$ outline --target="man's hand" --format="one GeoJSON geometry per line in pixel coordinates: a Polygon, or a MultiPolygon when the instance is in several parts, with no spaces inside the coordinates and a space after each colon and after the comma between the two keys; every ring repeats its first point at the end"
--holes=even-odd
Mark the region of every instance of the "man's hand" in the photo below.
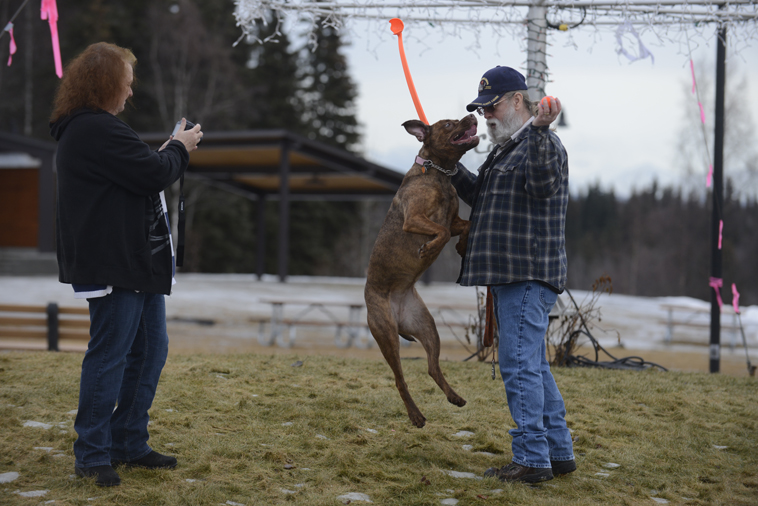
{"type": "Polygon", "coordinates": [[[545,96],[538,105],[538,113],[533,121],[532,125],[537,127],[549,125],[555,120],[561,111],[561,105],[560,100],[554,97],[545,96]]]}

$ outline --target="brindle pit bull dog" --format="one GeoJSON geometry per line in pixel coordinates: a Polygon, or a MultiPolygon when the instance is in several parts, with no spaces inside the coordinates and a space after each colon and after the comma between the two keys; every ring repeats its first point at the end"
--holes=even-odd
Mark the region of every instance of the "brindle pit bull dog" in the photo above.
{"type": "Polygon", "coordinates": [[[407,340],[420,342],[428,355],[428,372],[445,394],[449,402],[457,406],[464,406],[466,401],[453,391],[445,379],[439,365],[440,341],[434,320],[415,288],[415,283],[436,259],[451,236],[461,236],[456,248],[460,254],[464,254],[470,223],[458,217],[458,196],[449,179],[457,170],[457,163],[465,152],[478,145],[477,121],[473,113],[460,120],[443,120],[429,126],[418,120],[407,121],[402,125],[423,144],[416,161],[406,175],[394,198],[377,238],[370,258],[364,295],[367,307],[369,327],[384,356],[394,373],[397,386],[412,423],[419,428],[424,426],[426,420],[409,394],[403,375],[399,351],[399,335],[407,340]]]}

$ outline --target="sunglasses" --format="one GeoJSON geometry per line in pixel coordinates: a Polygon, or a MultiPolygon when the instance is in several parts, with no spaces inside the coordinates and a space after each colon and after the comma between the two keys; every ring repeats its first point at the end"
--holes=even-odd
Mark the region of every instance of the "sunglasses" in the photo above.
{"type": "Polygon", "coordinates": [[[494,114],[496,106],[505,101],[507,99],[504,97],[497,102],[491,105],[483,107],[480,107],[476,109],[477,113],[481,116],[485,116],[485,113],[494,114]]]}

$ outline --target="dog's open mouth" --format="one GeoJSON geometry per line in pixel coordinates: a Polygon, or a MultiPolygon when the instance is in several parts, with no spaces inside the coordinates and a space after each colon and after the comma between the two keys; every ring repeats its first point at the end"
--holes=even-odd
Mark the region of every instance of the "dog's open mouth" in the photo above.
{"type": "Polygon", "coordinates": [[[477,129],[476,123],[473,123],[470,128],[465,131],[458,134],[451,138],[451,144],[464,144],[472,142],[475,139],[479,140],[476,135],[477,129]]]}

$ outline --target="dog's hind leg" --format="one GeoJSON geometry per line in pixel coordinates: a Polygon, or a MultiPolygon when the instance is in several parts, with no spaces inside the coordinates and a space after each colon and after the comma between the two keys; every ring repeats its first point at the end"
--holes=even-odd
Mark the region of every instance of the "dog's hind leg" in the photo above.
{"type": "Polygon", "coordinates": [[[366,296],[369,328],[384,357],[394,373],[396,386],[404,403],[411,421],[418,429],[425,425],[426,420],[413,400],[408,390],[403,374],[400,357],[398,327],[392,312],[389,299],[376,294],[370,294],[367,289],[366,296]]]}
{"type": "Polygon", "coordinates": [[[398,322],[401,333],[407,333],[413,335],[422,345],[427,353],[428,363],[428,372],[445,394],[449,402],[462,408],[467,402],[451,388],[444,376],[439,365],[440,347],[440,340],[434,319],[414,288],[413,296],[405,299],[406,305],[402,321],[398,322]]]}

